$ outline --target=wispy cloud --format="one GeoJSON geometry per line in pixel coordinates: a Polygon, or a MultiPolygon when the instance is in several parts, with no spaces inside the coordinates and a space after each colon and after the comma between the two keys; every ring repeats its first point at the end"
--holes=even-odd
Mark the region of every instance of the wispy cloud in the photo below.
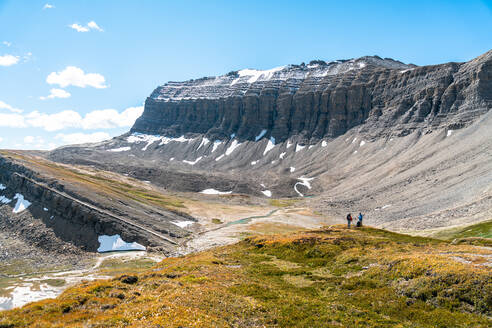
{"type": "Polygon", "coordinates": [[[68,26],[78,32],[88,32],[92,30],[95,30],[101,32],[105,31],[95,22],[95,21],[91,21],[84,26],[77,23],[74,23],[70,25],[68,26]]]}
{"type": "Polygon", "coordinates": [[[97,132],[88,134],[83,133],[79,133],[65,134],[61,133],[56,135],[55,139],[61,140],[63,143],[70,144],[74,144],[89,143],[98,142],[110,139],[112,137],[108,133],[104,132],[97,132]]]}
{"type": "Polygon", "coordinates": [[[19,61],[19,57],[8,54],[1,56],[0,57],[0,66],[11,66],[17,64],[19,61]]]}
{"type": "Polygon", "coordinates": [[[88,86],[101,89],[103,88],[107,88],[107,85],[105,85],[105,79],[103,75],[96,73],[86,73],[81,69],[77,67],[73,66],[67,66],[63,71],[57,72],[53,72],[49,74],[46,80],[47,84],[57,84],[63,88],[71,85],[84,88],[88,86]]]}
{"type": "Polygon", "coordinates": [[[58,98],[68,98],[72,95],[70,93],[62,89],[60,89],[54,88],[50,90],[50,95],[46,96],[41,96],[40,99],[43,100],[58,98]]]}
{"type": "Polygon", "coordinates": [[[4,41],[1,43],[8,47],[10,47],[12,44],[13,43],[6,41],[4,41]]]}
{"type": "Polygon", "coordinates": [[[17,113],[22,113],[23,111],[23,110],[15,108],[12,106],[2,101],[0,101],[0,109],[6,109],[12,112],[17,113]]]}
{"type": "Polygon", "coordinates": [[[54,5],[52,5],[48,3],[47,3],[43,6],[43,10],[50,9],[54,8],[54,5]]]}

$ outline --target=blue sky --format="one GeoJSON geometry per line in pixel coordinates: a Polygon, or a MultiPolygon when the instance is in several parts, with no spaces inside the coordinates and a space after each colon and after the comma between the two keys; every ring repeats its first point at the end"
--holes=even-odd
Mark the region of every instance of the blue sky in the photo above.
{"type": "Polygon", "coordinates": [[[221,74],[244,68],[266,69],[286,64],[307,62],[313,59],[336,60],[375,54],[419,65],[436,64],[451,61],[466,61],[492,49],[492,1],[279,1],[122,1],[47,1],[0,0],[0,148],[46,149],[69,143],[98,140],[126,132],[141,111],[143,102],[156,86],[171,80],[181,80],[221,74]]]}

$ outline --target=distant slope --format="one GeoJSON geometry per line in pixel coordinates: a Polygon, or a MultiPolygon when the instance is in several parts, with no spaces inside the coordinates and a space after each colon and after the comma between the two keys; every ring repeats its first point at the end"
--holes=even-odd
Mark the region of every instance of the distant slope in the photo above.
{"type": "Polygon", "coordinates": [[[249,237],[240,243],[180,258],[168,258],[146,273],[122,276],[112,280],[87,283],[69,289],[56,299],[37,302],[15,310],[0,313],[0,327],[80,327],[84,326],[105,327],[388,327],[491,327],[492,297],[491,251],[467,245],[453,245],[435,240],[396,234],[370,228],[351,230],[341,227],[283,235],[249,237]]]}

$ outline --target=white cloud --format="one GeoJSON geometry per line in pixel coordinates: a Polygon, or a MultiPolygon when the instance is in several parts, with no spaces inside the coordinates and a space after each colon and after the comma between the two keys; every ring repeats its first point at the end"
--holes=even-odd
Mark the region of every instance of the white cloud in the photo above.
{"type": "Polygon", "coordinates": [[[20,109],[15,108],[8,104],[2,101],[0,101],[0,109],[6,109],[12,112],[17,113],[21,113],[24,112],[20,109]]]}
{"type": "Polygon", "coordinates": [[[12,43],[7,41],[3,41],[2,43],[6,46],[9,47],[13,44],[12,43]]]}
{"type": "Polygon", "coordinates": [[[4,138],[0,137],[0,143],[4,140],[2,139],[4,138]]]}
{"type": "Polygon", "coordinates": [[[54,6],[50,4],[49,5],[48,3],[43,6],[44,11],[46,9],[50,9],[54,8],[54,6]]]}
{"type": "Polygon", "coordinates": [[[85,26],[81,25],[77,23],[75,23],[68,26],[78,32],[88,32],[91,30],[96,30],[102,32],[103,32],[103,29],[100,27],[98,25],[95,21],[91,21],[85,26]]]}
{"type": "Polygon", "coordinates": [[[89,28],[87,27],[82,26],[78,24],[74,23],[74,24],[68,26],[71,28],[77,31],[78,32],[89,32],[89,28]]]}
{"type": "Polygon", "coordinates": [[[99,27],[95,21],[92,21],[87,24],[87,25],[90,29],[94,29],[102,32],[103,30],[103,29],[99,27]]]}
{"type": "Polygon", "coordinates": [[[39,113],[38,111],[34,111],[26,115],[26,121],[29,126],[42,128],[47,131],[54,131],[61,130],[67,128],[76,128],[80,127],[82,118],[79,113],[71,110],[66,110],[58,113],[52,114],[39,113]]]}
{"type": "Polygon", "coordinates": [[[143,106],[138,107],[131,107],[127,109],[120,113],[114,109],[96,110],[86,114],[82,121],[82,128],[87,130],[92,129],[98,129],[102,128],[106,129],[118,127],[128,127],[132,126],[136,119],[142,114],[143,110],[143,106]]]}
{"type": "Polygon", "coordinates": [[[105,84],[105,78],[101,74],[95,73],[86,73],[81,69],[77,67],[73,66],[67,66],[63,71],[59,72],[53,72],[48,75],[46,81],[49,84],[57,84],[63,88],[71,85],[84,88],[87,86],[90,86],[96,88],[108,88],[105,84]]]}
{"type": "Polygon", "coordinates": [[[99,142],[105,140],[107,140],[111,138],[109,134],[105,132],[96,132],[89,134],[79,133],[65,134],[61,133],[56,135],[55,138],[60,140],[65,143],[70,144],[77,144],[86,143],[99,142]]]}
{"type": "Polygon", "coordinates": [[[68,98],[72,95],[70,93],[62,89],[61,89],[54,88],[50,90],[50,95],[46,96],[47,97],[41,96],[40,99],[42,100],[58,98],[68,98]]]}
{"type": "MultiPolygon", "coordinates": [[[[95,110],[82,116],[78,112],[71,110],[67,110],[52,114],[42,113],[38,111],[34,111],[24,115],[16,113],[0,113],[0,127],[10,127],[19,128],[32,127],[41,128],[47,131],[57,131],[65,129],[74,128],[87,130],[102,129],[108,129],[126,127],[131,127],[144,110],[142,105],[137,107],[130,107],[121,112],[114,109],[95,110]]],[[[0,101],[0,109],[3,107],[9,109],[13,107],[0,101]]]]}
{"type": "Polygon", "coordinates": [[[0,57],[0,66],[11,66],[17,64],[19,60],[19,57],[8,54],[1,56],[0,57]]]}
{"type": "Polygon", "coordinates": [[[0,127],[22,128],[27,126],[26,124],[23,116],[19,114],[6,114],[0,113],[0,127]]]}

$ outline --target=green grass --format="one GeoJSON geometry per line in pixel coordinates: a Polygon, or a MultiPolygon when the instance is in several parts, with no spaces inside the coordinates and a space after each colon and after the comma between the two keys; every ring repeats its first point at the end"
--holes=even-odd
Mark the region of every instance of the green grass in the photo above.
{"type": "Polygon", "coordinates": [[[289,207],[300,201],[297,199],[272,199],[268,201],[271,206],[280,207],[289,207]]]}
{"type": "Polygon", "coordinates": [[[433,234],[433,237],[445,240],[454,240],[455,243],[468,243],[478,245],[488,246],[492,246],[492,220],[476,224],[458,228],[453,228],[437,232],[433,234]]]}
{"type": "Polygon", "coordinates": [[[0,324],[9,327],[283,327],[486,327],[492,326],[492,276],[489,267],[462,263],[452,259],[459,254],[488,254],[492,252],[469,245],[453,245],[447,242],[427,238],[415,237],[369,228],[349,230],[338,226],[334,228],[267,236],[252,236],[236,244],[178,258],[168,258],[145,272],[132,274],[139,278],[135,284],[128,284],[118,277],[112,280],[89,282],[69,289],[56,299],[37,302],[15,310],[0,313],[0,324]]]}

